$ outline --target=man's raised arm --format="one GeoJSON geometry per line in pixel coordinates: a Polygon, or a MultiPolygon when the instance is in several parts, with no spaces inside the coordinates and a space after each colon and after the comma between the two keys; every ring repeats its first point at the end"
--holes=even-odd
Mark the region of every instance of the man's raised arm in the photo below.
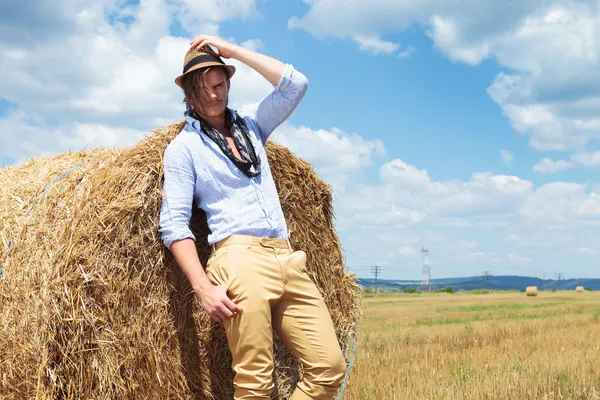
{"type": "Polygon", "coordinates": [[[205,35],[200,35],[191,42],[191,46],[199,48],[210,45],[216,48],[217,55],[226,58],[233,58],[251,67],[265,78],[274,86],[274,90],[257,105],[255,113],[251,118],[255,121],[259,129],[262,141],[266,142],[271,133],[290,116],[305,94],[308,86],[307,78],[290,64],[286,64],[269,56],[232,44],[217,37],[205,35]]]}

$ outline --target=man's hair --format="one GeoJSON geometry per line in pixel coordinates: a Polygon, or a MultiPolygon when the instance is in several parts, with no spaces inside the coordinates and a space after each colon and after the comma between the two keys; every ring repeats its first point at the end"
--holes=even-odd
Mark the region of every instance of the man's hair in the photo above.
{"type": "Polygon", "coordinates": [[[201,104],[202,100],[201,92],[205,90],[204,79],[208,72],[215,68],[221,68],[225,72],[226,80],[230,79],[229,71],[225,68],[217,66],[211,66],[196,70],[184,75],[181,82],[184,94],[184,98],[183,100],[186,105],[186,110],[184,113],[185,116],[191,115],[193,118],[200,119],[194,109],[194,105],[201,104]]]}

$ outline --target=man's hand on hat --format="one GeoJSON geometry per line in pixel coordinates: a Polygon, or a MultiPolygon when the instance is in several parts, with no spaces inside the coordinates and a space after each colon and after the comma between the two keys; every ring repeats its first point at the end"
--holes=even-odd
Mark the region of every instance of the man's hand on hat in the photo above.
{"type": "Polygon", "coordinates": [[[210,45],[216,48],[216,54],[223,58],[233,58],[236,50],[239,47],[235,45],[215,36],[203,35],[199,35],[190,42],[191,47],[196,47],[198,50],[208,45],[210,45]]]}
{"type": "Polygon", "coordinates": [[[222,58],[233,58],[248,66],[256,71],[270,82],[275,87],[281,80],[284,69],[286,64],[272,57],[235,45],[215,36],[201,35],[190,41],[191,49],[195,48],[200,49],[204,47],[222,58]],[[216,47],[214,51],[210,46],[216,47]]]}

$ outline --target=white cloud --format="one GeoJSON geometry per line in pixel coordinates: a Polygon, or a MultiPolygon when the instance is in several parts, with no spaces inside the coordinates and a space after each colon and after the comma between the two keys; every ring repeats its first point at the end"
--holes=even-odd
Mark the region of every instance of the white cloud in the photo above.
{"type": "Polygon", "coordinates": [[[515,255],[511,253],[508,256],[508,261],[514,264],[521,265],[528,264],[532,263],[532,260],[529,258],[515,255]]]}
{"type": "Polygon", "coordinates": [[[343,196],[339,196],[336,200],[336,206],[340,230],[360,228],[367,229],[372,228],[390,230],[394,230],[414,226],[426,220],[427,214],[422,211],[396,205],[396,204],[380,197],[380,188],[374,186],[355,185],[347,189],[343,196]]]}
{"type": "Polygon", "coordinates": [[[600,166],[600,150],[595,152],[587,153],[583,153],[573,154],[571,158],[577,164],[589,167],[593,167],[600,166]]]}
{"type": "Polygon", "coordinates": [[[420,257],[419,251],[412,247],[408,246],[404,246],[398,250],[398,254],[402,257],[407,258],[416,258],[420,257]]]}
{"type": "Polygon", "coordinates": [[[371,52],[375,54],[385,53],[389,54],[397,51],[400,45],[397,43],[382,40],[376,37],[355,36],[354,40],[358,43],[361,50],[371,52]]]}
{"type": "Polygon", "coordinates": [[[355,173],[362,169],[372,166],[375,158],[385,155],[385,149],[383,143],[379,140],[368,141],[357,135],[344,132],[337,128],[333,128],[329,131],[322,129],[315,130],[305,126],[297,127],[288,124],[284,124],[275,131],[271,137],[276,142],[291,149],[295,154],[311,163],[319,174],[332,184],[337,194],[342,194],[347,183],[355,173]]]}
{"type": "MultiPolygon", "coordinates": [[[[355,262],[367,263],[373,261],[366,257],[360,258],[359,251],[352,243],[362,243],[361,249],[367,248],[380,255],[385,254],[387,258],[379,260],[387,265],[404,265],[406,257],[395,250],[404,247],[416,248],[420,245],[431,246],[432,252],[440,266],[439,274],[452,274],[449,264],[457,260],[469,261],[469,265],[495,265],[501,262],[500,257],[485,249],[478,240],[462,239],[463,230],[483,226],[489,229],[503,228],[523,219],[516,214],[533,190],[531,182],[514,177],[475,172],[470,180],[437,181],[431,178],[428,172],[397,158],[379,167],[381,181],[366,185],[349,182],[343,196],[338,196],[336,207],[337,227],[346,245],[347,257],[355,262]],[[464,213],[464,217],[452,216],[464,213]],[[510,218],[506,222],[500,218],[510,218]]],[[[324,158],[316,167],[317,171],[326,167],[326,163],[336,165],[337,157],[324,158]]],[[[410,255],[415,252],[405,249],[410,255]]]]}
{"type": "Polygon", "coordinates": [[[434,219],[437,226],[443,227],[462,228],[470,228],[473,224],[468,220],[464,218],[453,218],[439,217],[434,219]]]}
{"type": "Polygon", "coordinates": [[[520,252],[526,252],[529,254],[536,254],[536,251],[542,251],[546,254],[552,253],[557,254],[562,252],[566,245],[570,245],[575,248],[575,243],[580,245],[583,236],[587,242],[589,239],[588,235],[591,229],[585,228],[581,222],[575,219],[566,221],[562,223],[558,223],[554,221],[546,221],[542,219],[527,219],[514,217],[508,229],[512,232],[506,235],[504,239],[505,244],[513,249],[518,247],[520,252]]]}
{"type": "Polygon", "coordinates": [[[432,181],[426,170],[420,170],[397,158],[385,164],[380,169],[380,174],[383,185],[383,194],[377,198],[390,200],[396,204],[425,211],[430,215],[435,215],[447,217],[459,217],[459,216],[513,212],[520,206],[523,200],[532,191],[532,183],[514,176],[498,175],[493,175],[489,173],[474,173],[469,181],[432,181]]]}
{"type": "Polygon", "coordinates": [[[510,226],[510,223],[506,221],[502,220],[497,220],[493,218],[490,218],[485,220],[479,221],[476,222],[475,226],[479,227],[488,228],[502,228],[510,226]]]}
{"type": "Polygon", "coordinates": [[[459,257],[459,259],[463,259],[467,261],[479,261],[485,257],[485,253],[483,252],[472,252],[463,257],[459,257]]]}
{"type": "MultiPolygon", "coordinates": [[[[467,263],[467,265],[471,265],[476,267],[476,269],[470,269],[471,273],[470,272],[471,276],[480,275],[481,273],[480,267],[485,266],[490,266],[490,269],[497,270],[495,269],[502,261],[499,255],[495,252],[487,252],[480,251],[476,252],[462,253],[449,258],[452,260],[456,260],[462,264],[467,263]]],[[[462,276],[466,276],[463,273],[462,276]]]]}
{"type": "MultiPolygon", "coordinates": [[[[94,5],[77,8],[70,17],[64,21],[67,27],[62,28],[73,34],[55,37],[49,32],[50,38],[43,37],[28,43],[0,39],[0,50],[19,55],[8,59],[0,65],[0,91],[6,100],[28,110],[35,110],[38,115],[62,121],[75,117],[80,121],[90,122],[101,121],[115,124],[142,120],[150,127],[152,116],[176,115],[180,96],[172,80],[180,70],[182,55],[185,51],[185,40],[168,36],[169,15],[162,1],[148,0],[142,2],[134,13],[135,19],[129,26],[111,25],[105,20],[103,12],[94,5]]],[[[137,128],[145,124],[137,122],[137,128]]]]}
{"type": "Polygon", "coordinates": [[[431,183],[427,170],[420,170],[413,166],[408,164],[400,159],[395,159],[383,165],[380,170],[381,172],[381,177],[384,182],[397,181],[414,188],[427,188],[431,183]]]}
{"type": "Polygon", "coordinates": [[[507,236],[506,241],[513,242],[519,242],[520,240],[519,236],[518,236],[515,234],[512,233],[507,236]]]}
{"type": "Polygon", "coordinates": [[[555,161],[548,158],[543,158],[540,162],[533,167],[533,171],[541,173],[553,173],[566,170],[573,168],[574,164],[571,162],[563,160],[559,160],[555,161]]]}
{"type": "Polygon", "coordinates": [[[569,251],[583,255],[593,255],[597,253],[597,250],[589,247],[580,247],[576,248],[570,248],[569,251]]]}
{"type": "Polygon", "coordinates": [[[395,31],[398,27],[404,28],[409,26],[416,12],[426,17],[428,8],[426,3],[399,2],[394,0],[375,0],[371,2],[344,2],[340,0],[311,0],[307,2],[310,8],[304,16],[289,18],[288,27],[292,29],[299,28],[304,29],[319,37],[331,36],[338,37],[353,37],[357,35],[378,36],[387,31],[395,31]]]}
{"type": "Polygon", "coordinates": [[[509,165],[512,161],[514,158],[513,154],[510,152],[504,149],[501,149],[500,151],[500,155],[503,162],[507,165],[509,165]]]}
{"type": "Polygon", "coordinates": [[[542,186],[529,196],[525,202],[520,212],[525,217],[535,220],[563,223],[575,220],[594,219],[600,217],[600,195],[594,191],[588,192],[587,186],[581,184],[566,182],[553,182],[542,186]]]}
{"type": "MultiPolygon", "coordinates": [[[[72,38],[73,47],[56,49],[57,45],[23,50],[27,56],[4,63],[0,67],[0,86],[6,99],[18,105],[33,108],[43,116],[50,115],[54,118],[70,119],[75,112],[79,119],[87,121],[104,121],[119,124],[134,124],[139,128],[150,128],[157,118],[182,118],[183,107],[182,102],[183,94],[173,81],[180,73],[184,55],[188,48],[188,40],[167,36],[160,38],[154,45],[154,52],[145,58],[135,49],[126,46],[124,38],[119,37],[113,29],[104,36],[91,35],[72,38]],[[60,57],[69,58],[69,52],[79,53],[80,59],[66,65],[59,63],[47,65],[47,58],[53,59],[60,57]],[[45,81],[52,82],[50,87],[45,81]]],[[[231,99],[232,106],[238,106],[259,100],[271,90],[270,84],[255,71],[233,60],[231,64],[236,65],[238,71],[232,80],[231,99]]]]}
{"type": "Polygon", "coordinates": [[[407,48],[399,53],[398,54],[398,58],[400,58],[405,59],[410,57],[416,50],[415,46],[409,45],[407,48]]]}
{"type": "Polygon", "coordinates": [[[453,242],[452,241],[452,245],[456,247],[471,249],[475,249],[478,245],[478,243],[479,242],[475,241],[458,240],[453,242]]]}
{"type": "Polygon", "coordinates": [[[435,231],[428,231],[423,234],[423,236],[424,240],[428,243],[434,243],[439,244],[448,242],[449,238],[445,235],[435,231]]]}
{"type": "MultiPolygon", "coordinates": [[[[184,118],[183,94],[172,80],[180,74],[184,55],[188,48],[190,38],[170,37],[169,30],[172,15],[192,7],[204,6],[202,15],[195,15],[195,10],[188,10],[190,15],[212,23],[228,18],[247,18],[255,7],[253,1],[223,3],[220,9],[214,1],[167,3],[167,0],[143,0],[137,5],[120,8],[120,2],[107,0],[88,4],[75,1],[61,0],[53,15],[46,8],[54,8],[54,4],[41,3],[31,7],[24,1],[12,8],[10,12],[25,19],[23,23],[32,24],[36,21],[47,20],[43,36],[24,39],[20,27],[9,20],[0,31],[0,51],[7,55],[0,64],[0,91],[2,98],[15,105],[13,112],[4,118],[4,124],[16,118],[21,131],[42,130],[47,135],[62,135],[70,146],[81,147],[103,145],[111,135],[97,135],[92,130],[107,133],[104,127],[111,127],[125,137],[135,137],[135,132],[146,131],[184,118]]],[[[272,90],[272,86],[254,70],[233,60],[229,61],[239,69],[232,80],[230,105],[236,108],[259,100],[272,90]]],[[[0,155],[23,160],[42,148],[44,153],[65,148],[66,144],[48,147],[48,136],[31,134],[26,139],[18,138],[13,125],[11,130],[0,133],[5,144],[0,150],[0,155]]],[[[256,49],[264,45],[261,40],[253,39],[241,44],[246,47],[256,49]]]]}
{"type": "MultiPolygon", "coordinates": [[[[162,38],[168,35],[169,31],[169,11],[166,3],[162,0],[142,0],[139,4],[131,8],[127,7],[120,12],[134,18],[133,23],[128,27],[120,31],[119,34],[123,39],[127,47],[136,49],[138,54],[143,54],[146,56],[153,55],[155,48],[155,44],[162,38]]],[[[121,29],[117,28],[117,32],[121,29]]]]}
{"type": "Polygon", "coordinates": [[[499,73],[488,89],[489,94],[498,104],[517,132],[530,137],[530,145],[537,150],[580,151],[591,141],[600,137],[600,77],[597,73],[600,66],[598,3],[585,0],[528,0],[517,2],[501,2],[489,0],[466,0],[459,3],[440,0],[426,0],[418,2],[402,2],[391,0],[377,0],[370,2],[348,2],[341,0],[311,0],[306,2],[310,8],[304,15],[291,18],[288,23],[289,28],[305,29],[317,37],[357,38],[366,37],[374,42],[383,41],[382,37],[424,25],[436,49],[452,60],[474,66],[487,59],[492,59],[509,72],[499,73]]]}
{"type": "MultiPolygon", "coordinates": [[[[513,176],[495,175],[488,173],[474,173],[469,181],[456,180],[438,181],[431,178],[426,170],[420,169],[397,158],[379,166],[380,182],[367,185],[361,184],[349,184],[343,196],[339,196],[336,204],[337,228],[345,241],[358,241],[361,237],[367,247],[375,249],[388,247],[389,263],[393,263],[405,258],[406,254],[400,254],[393,248],[417,247],[403,241],[403,237],[417,238],[416,243],[431,247],[436,260],[444,266],[446,262],[467,261],[474,265],[499,263],[499,257],[483,249],[476,251],[481,245],[479,241],[459,238],[456,229],[474,228],[473,217],[483,218],[477,222],[483,224],[489,220],[490,227],[503,226],[509,222],[495,221],[493,217],[514,219],[524,202],[533,190],[532,183],[513,176]],[[448,230],[449,234],[439,233],[441,229],[448,230]],[[381,236],[391,239],[382,242],[381,236]]],[[[351,245],[347,250],[349,258],[360,257],[351,245]]],[[[335,164],[337,159],[332,157],[323,161],[335,164]]],[[[448,269],[443,269],[447,275],[453,272],[448,269]]]]}
{"type": "MultiPolygon", "coordinates": [[[[566,182],[554,182],[534,188],[532,183],[514,176],[495,175],[488,173],[474,173],[469,180],[438,181],[431,178],[428,172],[397,158],[380,166],[380,182],[367,185],[349,184],[345,194],[339,198],[336,207],[338,230],[346,242],[350,238],[355,238],[354,243],[362,240],[365,246],[386,254],[389,265],[403,265],[405,258],[396,249],[404,247],[416,248],[420,245],[428,246],[438,266],[435,271],[444,277],[455,274],[450,266],[462,261],[461,271],[469,271],[469,265],[476,266],[489,265],[492,270],[501,270],[506,263],[515,264],[522,274],[538,274],[543,262],[560,258],[565,245],[575,248],[581,234],[587,241],[598,227],[591,222],[600,218],[600,199],[590,187],[566,182]],[[519,253],[507,251],[502,258],[498,253],[508,246],[518,246],[519,253]],[[543,254],[534,257],[533,249],[543,249],[543,254]],[[507,228],[503,241],[496,239],[507,228]],[[478,239],[463,238],[467,234],[478,239]],[[410,238],[411,242],[403,241],[403,237],[410,238]]],[[[346,248],[348,257],[354,259],[355,249],[351,246],[346,248]]],[[[471,273],[479,274],[479,269],[471,273]]]]}
{"type": "MultiPolygon", "coordinates": [[[[194,21],[204,21],[206,20],[217,23],[232,19],[240,19],[244,20],[257,15],[255,0],[180,0],[175,2],[176,14],[181,20],[189,22],[194,21]]],[[[197,32],[197,29],[189,29],[193,32],[197,32]]]]}
{"type": "Polygon", "coordinates": [[[464,45],[456,22],[452,18],[448,18],[438,15],[432,15],[431,20],[432,30],[430,34],[436,46],[444,50],[452,60],[459,60],[471,65],[479,64],[482,60],[488,56],[490,51],[488,43],[464,45]]]}
{"type": "MultiPolygon", "coordinates": [[[[288,20],[288,28],[293,29],[304,29],[320,38],[331,36],[339,38],[351,38],[357,43],[360,49],[377,53],[394,53],[400,49],[399,44],[381,39],[386,32],[393,33],[410,26],[415,15],[426,17],[431,4],[423,3],[400,2],[392,0],[375,0],[371,2],[360,2],[354,1],[350,3],[339,0],[311,0],[306,2],[311,6],[307,13],[302,17],[294,16],[288,20]]],[[[415,51],[414,46],[409,46],[397,55],[401,58],[406,58],[415,51]]],[[[428,3],[444,3],[440,0],[435,0],[428,3]]]]}
{"type": "MultiPolygon", "coordinates": [[[[182,118],[182,94],[172,81],[181,71],[183,57],[192,35],[202,32],[218,34],[220,23],[228,19],[260,18],[253,0],[236,1],[148,0],[123,8],[121,0],[101,0],[91,3],[74,0],[40,1],[23,0],[12,6],[17,14],[0,13],[0,50],[4,57],[0,67],[0,94],[17,107],[0,120],[0,157],[7,154],[21,161],[29,157],[100,146],[123,147],[140,140],[148,129],[182,118]],[[191,33],[185,38],[172,36],[168,28],[176,21],[191,33]]],[[[336,219],[351,261],[394,266],[401,275],[420,270],[420,245],[430,245],[436,273],[445,276],[454,274],[452,260],[465,260],[480,274],[480,265],[507,261],[496,247],[505,235],[525,254],[533,254],[529,247],[543,247],[541,257],[555,258],[555,248],[571,248],[570,259],[596,254],[594,247],[579,247],[581,243],[594,243],[600,220],[600,202],[595,188],[558,181],[535,189],[530,181],[515,176],[478,172],[466,179],[439,180],[424,168],[396,158],[378,165],[385,152],[383,143],[333,128],[297,127],[285,124],[272,137],[314,165],[318,173],[336,188],[336,219]],[[379,173],[379,182],[370,177],[379,173]]],[[[597,153],[587,151],[585,145],[600,133],[600,79],[597,75],[597,49],[591,39],[596,24],[584,3],[576,1],[561,4],[536,0],[513,3],[467,0],[459,5],[441,0],[426,0],[418,3],[387,0],[348,3],[335,0],[310,0],[307,15],[289,21],[290,26],[309,30],[316,35],[350,38],[366,51],[405,58],[415,51],[413,46],[382,39],[414,25],[425,24],[437,49],[453,60],[473,65],[491,57],[512,72],[498,75],[488,90],[517,131],[531,137],[531,145],[539,149],[575,150],[568,164],[593,167],[599,164],[597,153]]],[[[270,84],[256,72],[232,60],[239,70],[233,80],[231,106],[238,108],[258,100],[271,90],[270,84]]],[[[507,260],[532,269],[539,260],[510,253],[507,260]]],[[[242,46],[260,51],[267,46],[257,38],[242,42],[242,46]]],[[[552,161],[546,168],[564,168],[560,161],[552,161]]],[[[512,154],[500,154],[508,164],[512,154]]]]}
{"type": "Polygon", "coordinates": [[[252,50],[252,51],[261,52],[265,49],[265,44],[262,40],[258,39],[251,39],[239,44],[243,47],[252,50]]]}
{"type": "Polygon", "coordinates": [[[552,160],[548,158],[543,158],[538,164],[534,165],[533,169],[535,172],[546,173],[553,173],[579,167],[594,168],[600,166],[600,151],[593,152],[582,152],[571,154],[571,161],[563,160],[552,160]]]}
{"type": "Polygon", "coordinates": [[[56,128],[47,125],[41,120],[33,116],[29,116],[21,112],[14,112],[0,119],[0,143],[1,153],[13,158],[17,163],[21,163],[33,156],[48,156],[67,151],[77,151],[94,148],[105,147],[109,148],[129,146],[143,139],[147,133],[127,127],[113,127],[101,124],[81,123],[73,123],[56,128]]]}
{"type": "Polygon", "coordinates": [[[492,98],[499,103],[503,111],[518,132],[529,135],[531,146],[539,150],[564,150],[580,149],[600,134],[600,120],[597,116],[599,108],[596,99],[600,94],[600,80],[594,71],[600,66],[596,35],[598,20],[595,6],[583,1],[571,1],[554,4],[550,3],[527,15],[515,29],[504,32],[495,39],[496,48],[493,53],[499,63],[517,72],[498,75],[488,90],[492,98]]]}

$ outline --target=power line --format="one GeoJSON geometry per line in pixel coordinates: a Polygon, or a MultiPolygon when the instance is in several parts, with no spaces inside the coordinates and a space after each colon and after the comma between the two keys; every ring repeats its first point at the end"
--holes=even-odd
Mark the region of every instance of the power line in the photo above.
{"type": "Polygon", "coordinates": [[[546,289],[546,286],[545,273],[543,275],[543,291],[547,290],[546,289]]]}
{"type": "Polygon", "coordinates": [[[375,293],[377,293],[378,289],[378,276],[381,271],[382,266],[372,266],[371,269],[375,276],[375,293]]]}
{"type": "Polygon", "coordinates": [[[421,251],[423,267],[423,273],[427,275],[427,292],[430,292],[431,286],[431,268],[429,264],[429,249],[424,247],[422,247],[421,251]]]}
{"type": "Polygon", "coordinates": [[[560,283],[563,276],[563,273],[557,273],[558,285],[558,290],[560,290],[560,283]]]}
{"type": "Polygon", "coordinates": [[[487,291],[488,287],[488,279],[491,272],[492,271],[483,271],[483,275],[485,280],[485,288],[487,291]]]}

